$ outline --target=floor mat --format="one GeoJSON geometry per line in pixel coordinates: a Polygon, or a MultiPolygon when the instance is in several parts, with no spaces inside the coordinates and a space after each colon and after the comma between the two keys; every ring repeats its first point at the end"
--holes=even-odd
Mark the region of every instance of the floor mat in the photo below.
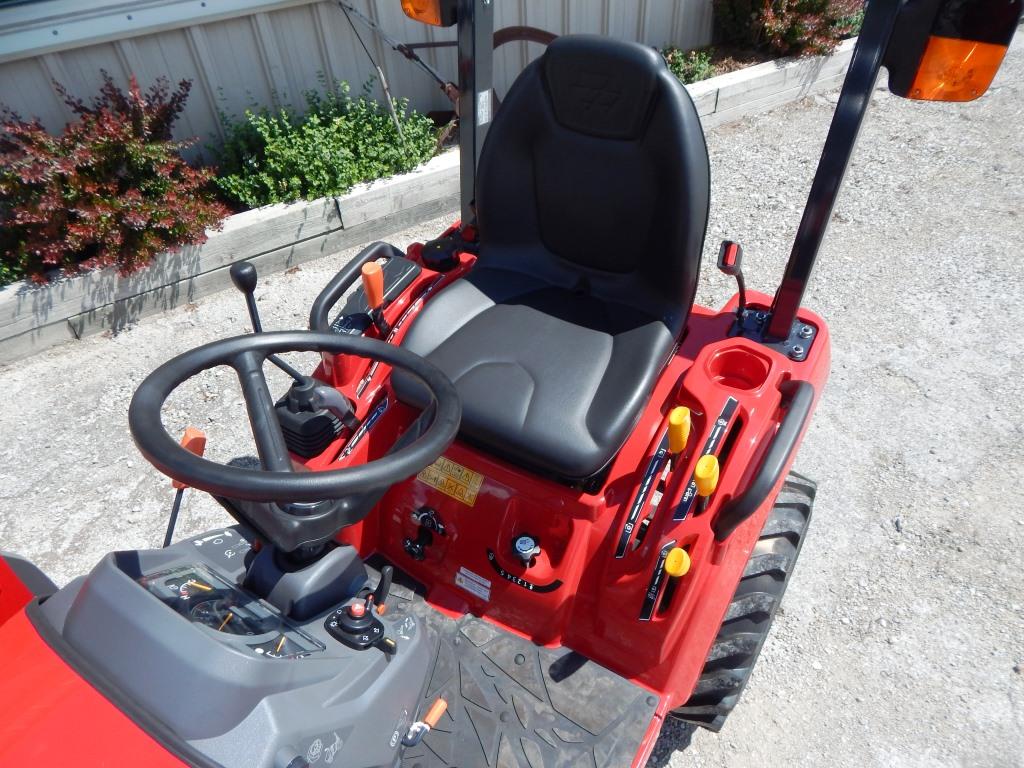
{"type": "MultiPolygon", "coordinates": [[[[549,649],[538,646],[475,617],[466,615],[455,621],[434,610],[422,600],[420,587],[396,570],[390,604],[395,611],[413,611],[437,640],[433,672],[423,698],[422,713],[440,696],[448,702],[448,709],[436,728],[432,729],[418,746],[407,748],[401,768],[629,768],[657,707],[658,697],[569,649],[549,649]]],[[[378,577],[379,560],[368,565],[373,583],[378,577]]]]}

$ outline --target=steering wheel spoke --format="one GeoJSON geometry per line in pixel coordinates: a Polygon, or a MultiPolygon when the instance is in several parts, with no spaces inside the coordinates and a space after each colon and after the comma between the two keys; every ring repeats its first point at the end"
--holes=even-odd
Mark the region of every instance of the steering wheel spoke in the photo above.
{"type": "Polygon", "coordinates": [[[134,439],[143,456],[163,473],[190,486],[223,497],[248,501],[287,503],[368,498],[413,475],[436,460],[455,438],[461,418],[461,404],[454,386],[441,371],[417,355],[381,341],[332,333],[298,331],[255,334],[220,340],[185,353],[158,367],[137,389],[129,409],[129,425],[134,439]],[[388,452],[364,464],[315,472],[294,471],[262,365],[272,356],[291,351],[356,355],[404,370],[422,382],[431,395],[431,403],[388,452]],[[188,453],[166,432],[159,415],[164,402],[175,389],[202,371],[221,365],[231,366],[238,376],[262,468],[252,469],[217,463],[188,453]]]}
{"type": "Polygon", "coordinates": [[[291,472],[293,468],[289,453],[262,367],[266,356],[252,350],[240,353],[229,363],[238,376],[246,406],[252,432],[263,469],[268,471],[291,472]]]}

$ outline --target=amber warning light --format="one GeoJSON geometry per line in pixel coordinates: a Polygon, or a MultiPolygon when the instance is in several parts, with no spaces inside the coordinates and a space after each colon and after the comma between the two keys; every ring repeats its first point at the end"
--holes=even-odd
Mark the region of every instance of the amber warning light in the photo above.
{"type": "Polygon", "coordinates": [[[886,51],[885,65],[889,71],[889,88],[896,95],[919,100],[962,102],[978,98],[988,89],[1003,60],[1024,10],[1024,0],[909,0],[902,8],[886,51]]]}
{"type": "Polygon", "coordinates": [[[401,0],[402,9],[406,16],[416,21],[430,25],[446,27],[454,25],[457,20],[456,8],[457,4],[455,0],[401,0]]]}
{"type": "Polygon", "coordinates": [[[1007,50],[1005,46],[989,43],[936,36],[930,36],[909,95],[913,99],[940,101],[969,101],[977,98],[987,90],[1000,66],[1007,50]]]}

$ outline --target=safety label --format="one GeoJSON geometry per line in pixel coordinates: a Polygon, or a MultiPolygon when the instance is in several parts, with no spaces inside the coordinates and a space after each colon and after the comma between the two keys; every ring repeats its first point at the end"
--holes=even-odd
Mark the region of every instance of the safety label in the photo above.
{"type": "Polygon", "coordinates": [[[456,574],[455,580],[457,585],[463,589],[486,601],[490,601],[491,587],[491,582],[464,567],[460,567],[460,570],[456,574]]]}
{"type": "Polygon", "coordinates": [[[483,481],[483,476],[443,456],[421,471],[417,476],[418,480],[469,506],[474,505],[483,481]]]}

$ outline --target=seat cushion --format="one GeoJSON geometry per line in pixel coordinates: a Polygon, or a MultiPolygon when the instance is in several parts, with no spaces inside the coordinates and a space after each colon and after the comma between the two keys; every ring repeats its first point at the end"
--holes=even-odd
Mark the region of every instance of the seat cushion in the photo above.
{"type": "Polygon", "coordinates": [[[507,263],[523,259],[525,251],[535,262],[521,271],[542,269],[575,270],[592,284],[592,293],[636,306],[651,306],[652,316],[669,315],[670,328],[679,335],[695,297],[709,206],[710,179],[708,157],[700,121],[688,92],[668,70],[661,56],[650,47],[601,37],[569,35],[558,38],[516,78],[488,130],[481,153],[477,175],[476,202],[482,261],[501,258],[507,263]]]}
{"type": "MultiPolygon", "coordinates": [[[[404,347],[429,359],[452,379],[463,401],[462,435],[505,458],[565,478],[582,479],[601,471],[615,455],[631,429],[673,347],[673,337],[663,322],[630,308],[541,282],[526,274],[478,267],[466,278],[451,285],[427,304],[402,343],[404,347]]],[[[423,408],[427,395],[415,379],[396,371],[392,381],[400,400],[423,408]]]]}
{"type": "MultiPolygon", "coordinates": [[[[697,112],[686,89],[668,70],[660,54],[646,46],[592,36],[562,36],[519,74],[487,131],[477,170],[475,202],[479,239],[476,264],[470,274],[429,301],[402,344],[437,365],[453,380],[463,400],[462,436],[512,460],[564,478],[583,479],[602,471],[625,441],[684,327],[693,303],[708,212],[709,173],[707,152],[697,112]]],[[[399,398],[422,407],[426,396],[411,378],[397,373],[392,378],[399,398]]]]}

